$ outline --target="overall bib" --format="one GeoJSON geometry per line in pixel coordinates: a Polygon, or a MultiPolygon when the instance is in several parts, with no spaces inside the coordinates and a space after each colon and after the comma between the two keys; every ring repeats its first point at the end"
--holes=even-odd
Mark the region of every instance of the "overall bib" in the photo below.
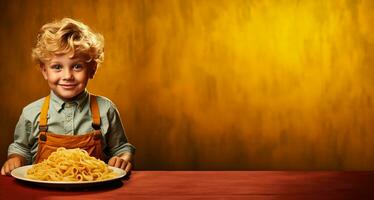
{"type": "Polygon", "coordinates": [[[86,150],[90,156],[93,156],[99,159],[103,160],[102,144],[101,142],[102,134],[100,130],[100,114],[98,104],[95,96],[90,94],[90,107],[92,118],[92,123],[93,131],[82,135],[65,135],[48,132],[47,117],[50,101],[50,95],[46,96],[40,115],[39,126],[38,149],[35,161],[34,162],[35,164],[47,159],[50,154],[55,151],[60,147],[64,147],[67,149],[80,148],[86,150]]]}

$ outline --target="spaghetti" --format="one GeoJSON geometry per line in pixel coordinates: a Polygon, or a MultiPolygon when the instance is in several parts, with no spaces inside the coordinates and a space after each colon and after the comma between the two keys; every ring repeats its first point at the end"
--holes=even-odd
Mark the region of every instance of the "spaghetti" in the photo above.
{"type": "Polygon", "coordinates": [[[107,164],[100,160],[90,156],[86,151],[78,148],[74,149],[67,149],[60,147],[48,157],[49,158],[41,162],[36,164],[31,168],[27,171],[26,177],[32,179],[36,180],[51,181],[90,181],[103,180],[116,177],[117,175],[113,170],[108,168],[107,164]]]}

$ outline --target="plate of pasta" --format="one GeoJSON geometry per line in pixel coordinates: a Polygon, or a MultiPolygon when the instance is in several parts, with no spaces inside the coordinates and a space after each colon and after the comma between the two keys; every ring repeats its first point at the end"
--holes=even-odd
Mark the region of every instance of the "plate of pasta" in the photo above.
{"type": "Polygon", "coordinates": [[[126,174],[126,172],[119,168],[109,166],[104,162],[88,155],[87,151],[80,149],[72,149],[58,148],[57,151],[53,152],[48,158],[41,162],[33,165],[27,165],[15,169],[10,173],[13,177],[19,180],[41,184],[72,186],[77,185],[98,184],[123,178],[126,174]]]}

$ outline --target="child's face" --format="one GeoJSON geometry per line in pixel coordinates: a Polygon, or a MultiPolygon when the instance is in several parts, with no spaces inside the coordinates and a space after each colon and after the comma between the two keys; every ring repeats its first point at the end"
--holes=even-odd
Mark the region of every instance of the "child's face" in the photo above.
{"type": "Polygon", "coordinates": [[[47,81],[50,88],[55,94],[65,101],[69,101],[74,99],[78,95],[84,91],[90,78],[93,78],[97,67],[92,67],[81,58],[70,58],[71,54],[64,54],[62,55],[54,55],[51,60],[47,61],[41,66],[41,70],[44,77],[47,81]]]}

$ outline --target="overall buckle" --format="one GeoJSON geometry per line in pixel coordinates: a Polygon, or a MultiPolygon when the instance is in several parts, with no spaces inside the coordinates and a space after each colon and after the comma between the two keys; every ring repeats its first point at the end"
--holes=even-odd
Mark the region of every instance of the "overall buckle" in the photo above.
{"type": "Polygon", "coordinates": [[[100,125],[92,123],[92,128],[93,126],[94,130],[100,130],[100,125]]]}
{"type": "Polygon", "coordinates": [[[39,131],[42,132],[47,132],[48,128],[48,126],[46,125],[39,125],[39,131]]]}

